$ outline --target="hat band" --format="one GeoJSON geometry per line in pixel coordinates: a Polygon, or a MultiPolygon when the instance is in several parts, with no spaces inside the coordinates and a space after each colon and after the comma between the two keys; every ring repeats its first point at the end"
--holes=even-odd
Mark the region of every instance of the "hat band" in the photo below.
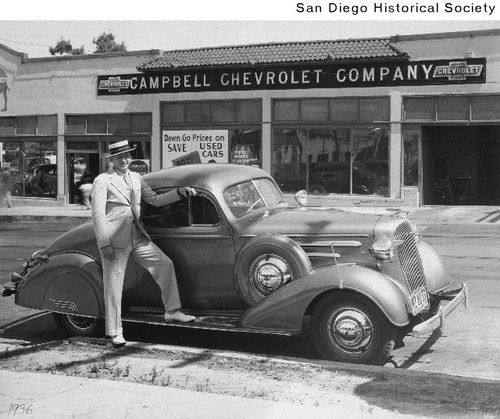
{"type": "Polygon", "coordinates": [[[109,149],[109,154],[113,155],[114,154],[118,154],[123,152],[130,151],[130,147],[127,142],[127,144],[126,144],[119,146],[113,146],[115,147],[110,146],[109,149]]]}

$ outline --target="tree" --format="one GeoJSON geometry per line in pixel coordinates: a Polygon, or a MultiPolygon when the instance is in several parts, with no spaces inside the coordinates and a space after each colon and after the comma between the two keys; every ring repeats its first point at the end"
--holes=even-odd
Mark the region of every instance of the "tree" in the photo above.
{"type": "Polygon", "coordinates": [[[62,36],[59,41],[57,43],[55,47],[51,47],[50,46],[49,51],[51,55],[57,55],[55,54],[64,55],[64,54],[71,55],[80,55],[84,53],[84,46],[75,49],[72,45],[70,40],[64,40],[62,36]]]}
{"type": "Polygon", "coordinates": [[[123,41],[119,45],[115,40],[115,36],[112,32],[108,33],[103,32],[98,38],[94,38],[92,42],[96,45],[96,49],[93,53],[98,53],[121,52],[126,52],[127,50],[125,43],[123,41]]]}

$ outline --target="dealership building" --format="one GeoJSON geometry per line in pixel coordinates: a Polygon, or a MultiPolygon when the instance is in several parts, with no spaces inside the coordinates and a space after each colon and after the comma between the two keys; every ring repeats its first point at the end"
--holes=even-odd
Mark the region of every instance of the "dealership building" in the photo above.
{"type": "Polygon", "coordinates": [[[0,44],[0,165],[10,170],[13,193],[19,201],[31,202],[35,199],[61,205],[79,202],[77,185],[108,169],[106,153],[108,143],[128,138],[136,147],[132,169],[144,173],[182,164],[219,162],[258,166],[270,173],[287,194],[306,188],[313,202],[335,205],[500,205],[500,29],[491,30],[395,36],[383,38],[276,43],[165,51],[153,50],[117,53],[31,58],[0,44]]]}

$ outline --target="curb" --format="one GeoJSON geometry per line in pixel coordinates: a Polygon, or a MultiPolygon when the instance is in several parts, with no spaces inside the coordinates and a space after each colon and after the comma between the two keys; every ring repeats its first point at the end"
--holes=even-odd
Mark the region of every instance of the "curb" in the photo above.
{"type": "MultiPolygon", "coordinates": [[[[358,364],[341,363],[327,360],[269,356],[229,351],[222,351],[181,346],[151,344],[142,342],[128,341],[126,347],[113,350],[126,352],[121,356],[134,356],[134,352],[127,354],[127,349],[140,350],[147,352],[185,354],[197,357],[201,356],[213,358],[219,362],[223,362],[228,359],[235,360],[245,360],[270,363],[285,366],[299,366],[307,368],[318,368],[360,376],[380,377],[387,380],[390,375],[396,377],[443,379],[453,382],[484,383],[496,383],[500,380],[489,378],[474,377],[437,372],[401,369],[388,366],[381,366],[358,364]]],[[[71,337],[71,338],[33,344],[0,342],[0,359],[15,356],[20,356],[35,351],[53,349],[66,342],[71,344],[78,345],[88,344],[100,346],[111,346],[109,339],[101,338],[71,337]]]]}

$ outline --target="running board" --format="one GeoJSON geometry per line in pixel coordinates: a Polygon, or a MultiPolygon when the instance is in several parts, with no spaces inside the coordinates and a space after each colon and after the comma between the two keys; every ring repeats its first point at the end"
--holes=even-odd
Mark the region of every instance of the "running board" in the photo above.
{"type": "Polygon", "coordinates": [[[269,334],[289,336],[293,336],[297,333],[286,331],[263,329],[244,328],[239,325],[240,316],[223,316],[219,315],[201,316],[196,316],[196,321],[187,323],[175,322],[165,322],[163,314],[144,313],[136,312],[124,312],[122,315],[122,321],[126,322],[143,323],[162,326],[169,326],[193,329],[198,329],[218,331],[225,331],[245,333],[252,333],[269,334]]]}

